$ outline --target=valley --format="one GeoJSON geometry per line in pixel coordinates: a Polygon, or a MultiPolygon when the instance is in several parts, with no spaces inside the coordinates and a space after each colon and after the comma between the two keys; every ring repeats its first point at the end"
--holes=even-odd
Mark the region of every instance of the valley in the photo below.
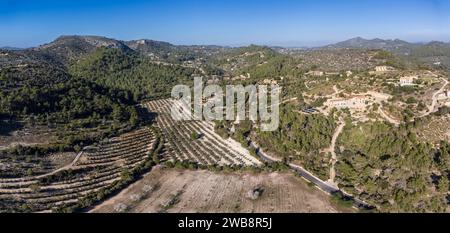
{"type": "Polygon", "coordinates": [[[449,194],[450,130],[448,126],[450,110],[450,90],[448,70],[444,60],[436,66],[449,44],[443,43],[414,44],[397,40],[367,40],[359,38],[328,46],[307,49],[277,48],[253,45],[242,47],[176,45],[152,40],[123,41],[99,36],[61,36],[54,41],[39,47],[19,50],[0,49],[0,188],[0,212],[183,212],[421,212],[449,212],[449,194]],[[204,84],[224,88],[228,85],[278,85],[281,89],[279,109],[279,127],[273,131],[263,131],[259,126],[261,122],[242,119],[209,121],[197,120],[176,121],[171,115],[171,108],[180,108],[177,101],[171,98],[171,90],[176,85],[193,85],[195,77],[202,77],[204,84]]]}

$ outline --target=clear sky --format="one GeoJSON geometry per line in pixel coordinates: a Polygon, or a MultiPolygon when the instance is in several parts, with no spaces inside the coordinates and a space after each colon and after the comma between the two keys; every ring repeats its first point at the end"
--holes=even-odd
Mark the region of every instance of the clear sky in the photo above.
{"type": "Polygon", "coordinates": [[[0,0],[0,46],[30,47],[49,42],[61,35],[100,35],[125,40],[145,38],[166,41],[176,44],[202,44],[235,45],[258,44],[292,46],[314,46],[343,40],[358,36],[373,38],[393,39],[398,38],[414,42],[435,40],[450,41],[450,1],[446,0],[146,0],[25,0],[0,0]]]}

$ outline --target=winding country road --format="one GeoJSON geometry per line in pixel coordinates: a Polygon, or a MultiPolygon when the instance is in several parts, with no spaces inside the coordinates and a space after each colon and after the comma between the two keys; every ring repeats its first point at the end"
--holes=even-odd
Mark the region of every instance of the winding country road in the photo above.
{"type": "Polygon", "coordinates": [[[342,132],[346,124],[344,123],[346,122],[341,119],[340,120],[339,125],[336,130],[332,137],[332,141],[330,146],[328,150],[331,154],[331,160],[330,173],[330,177],[328,181],[329,184],[334,186],[337,187],[337,183],[335,181],[336,172],[335,171],[335,165],[337,161],[336,148],[336,143],[339,136],[342,132]]]}
{"type": "Polygon", "coordinates": [[[36,180],[51,176],[65,170],[68,170],[74,167],[76,163],[79,159],[82,156],[83,152],[79,152],[72,162],[69,164],[65,166],[58,169],[52,171],[48,173],[30,177],[14,178],[8,179],[4,179],[7,180],[11,183],[16,183],[24,185],[26,185],[34,182],[32,181],[28,181],[25,179],[32,178],[35,180],[36,180]]]}
{"type": "MultiPolygon", "coordinates": [[[[310,173],[302,167],[301,166],[290,163],[291,164],[288,164],[290,168],[299,174],[308,181],[313,183],[317,185],[320,189],[328,193],[333,193],[337,191],[339,191],[339,189],[332,185],[331,185],[310,173]]],[[[255,143],[251,141],[250,140],[249,144],[251,148],[255,149],[256,153],[263,161],[271,163],[274,162],[282,162],[282,160],[277,158],[275,158],[263,152],[263,150],[255,143]]]]}
{"type": "Polygon", "coordinates": [[[448,84],[448,80],[443,78],[442,79],[440,79],[444,81],[444,85],[437,91],[433,94],[432,99],[432,104],[428,107],[428,111],[422,115],[417,118],[422,118],[427,116],[433,113],[438,100],[437,99],[438,94],[442,93],[448,84]]]}
{"type": "Polygon", "coordinates": [[[79,152],[72,162],[69,164],[65,166],[55,170],[49,173],[43,174],[38,176],[34,176],[35,179],[38,179],[50,176],[56,174],[61,171],[66,170],[68,170],[74,167],[76,163],[82,155],[83,154],[83,150],[82,152],[79,152]]]}
{"type": "MultiPolygon", "coordinates": [[[[428,106],[428,111],[423,114],[415,118],[417,119],[426,117],[435,112],[435,108],[437,104],[437,96],[444,91],[449,82],[445,78],[440,79],[444,82],[443,86],[433,94],[432,98],[432,102],[431,105],[428,106]]],[[[390,123],[396,125],[394,126],[399,126],[402,122],[391,117],[382,109],[382,106],[380,106],[378,110],[378,112],[384,119],[390,123]]]]}
{"type": "Polygon", "coordinates": [[[382,106],[380,106],[378,110],[378,113],[386,120],[390,123],[396,126],[398,126],[402,123],[401,122],[395,119],[394,119],[388,115],[382,110],[382,106]]]}
{"type": "MultiPolygon", "coordinates": [[[[331,195],[335,193],[340,192],[352,200],[355,206],[359,208],[364,207],[368,208],[372,208],[373,206],[363,201],[356,198],[335,186],[328,183],[322,180],[300,166],[295,164],[289,163],[288,165],[292,170],[298,174],[303,178],[308,181],[316,185],[320,189],[325,192],[331,195]]],[[[282,162],[282,160],[271,156],[263,152],[261,148],[255,143],[249,140],[249,146],[254,149],[255,149],[256,153],[263,161],[271,163],[276,162],[282,162]]]]}

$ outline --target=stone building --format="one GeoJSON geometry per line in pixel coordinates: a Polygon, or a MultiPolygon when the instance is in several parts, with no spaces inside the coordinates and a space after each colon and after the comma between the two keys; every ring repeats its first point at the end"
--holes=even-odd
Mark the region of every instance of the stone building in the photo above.
{"type": "Polygon", "coordinates": [[[354,97],[338,99],[333,99],[328,101],[327,104],[329,107],[341,109],[349,108],[350,109],[359,109],[364,108],[367,106],[366,101],[367,101],[367,97],[363,96],[354,96],[354,97]]]}

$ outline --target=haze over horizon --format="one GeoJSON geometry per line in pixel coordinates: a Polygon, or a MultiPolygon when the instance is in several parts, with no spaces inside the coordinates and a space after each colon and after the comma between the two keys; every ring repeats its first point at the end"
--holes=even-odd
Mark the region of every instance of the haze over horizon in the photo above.
{"type": "Polygon", "coordinates": [[[52,41],[61,35],[98,35],[122,40],[149,39],[169,42],[174,44],[189,45],[193,44],[238,46],[252,44],[289,47],[320,46],[349,39],[354,37],[392,39],[401,39],[409,42],[450,41],[450,14],[450,2],[443,0],[432,0],[364,1],[348,0],[339,2],[323,0],[314,1],[300,0],[281,0],[214,1],[196,0],[151,1],[135,0],[128,1],[114,0],[110,1],[98,0],[63,1],[47,0],[37,2],[28,0],[20,1],[0,0],[0,31],[4,32],[0,38],[0,47],[7,46],[24,48],[37,46],[52,41]]]}

